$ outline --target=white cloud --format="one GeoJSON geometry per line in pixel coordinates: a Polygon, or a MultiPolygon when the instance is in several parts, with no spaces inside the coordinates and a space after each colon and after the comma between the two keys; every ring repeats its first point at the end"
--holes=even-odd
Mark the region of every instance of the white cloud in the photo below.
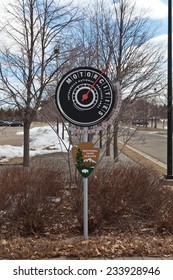
{"type": "Polygon", "coordinates": [[[153,41],[155,44],[162,43],[164,44],[164,48],[166,48],[167,44],[168,36],[167,34],[163,34],[152,38],[151,40],[150,38],[151,43],[153,41]]]}
{"type": "Polygon", "coordinates": [[[168,9],[167,5],[162,2],[163,1],[157,0],[135,0],[136,4],[136,7],[139,9],[144,9],[148,11],[148,16],[153,19],[163,19],[167,17],[168,13],[168,9]]]}
{"type": "MultiPolygon", "coordinates": [[[[168,9],[167,4],[164,3],[160,0],[133,0],[138,10],[146,10],[149,17],[153,19],[162,19],[166,18],[168,13],[168,9]]],[[[87,6],[89,3],[92,7],[92,4],[96,4],[96,0],[84,0],[86,1],[73,0],[73,3],[76,5],[80,5],[87,6]]],[[[112,0],[106,0],[105,2],[107,5],[112,4],[112,0]]],[[[118,3],[118,0],[115,1],[118,3]]],[[[67,1],[69,0],[64,0],[67,1]]]]}

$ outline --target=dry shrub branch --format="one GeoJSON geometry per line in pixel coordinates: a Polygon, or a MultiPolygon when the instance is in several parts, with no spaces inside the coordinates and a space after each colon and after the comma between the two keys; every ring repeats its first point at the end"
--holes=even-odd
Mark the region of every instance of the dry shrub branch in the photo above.
{"type": "MultiPolygon", "coordinates": [[[[155,172],[150,169],[134,165],[120,165],[110,168],[98,168],[90,178],[89,185],[89,229],[93,231],[106,225],[111,227],[118,232],[130,231],[131,232],[152,232],[156,231],[163,232],[173,232],[173,211],[172,207],[173,199],[173,191],[164,187],[164,180],[155,172]]],[[[82,211],[82,206],[83,202],[82,199],[77,198],[79,190],[77,190],[75,200],[79,203],[75,203],[77,216],[82,229],[83,220],[82,211]]]]}
{"type": "Polygon", "coordinates": [[[65,182],[65,175],[60,167],[50,165],[47,166],[41,165],[30,168],[24,168],[20,167],[6,168],[0,173],[0,190],[1,194],[0,199],[0,218],[1,232],[4,230],[10,234],[15,233],[22,235],[29,235],[37,233],[44,233],[45,228],[60,221],[61,217],[59,210],[61,204],[65,182]]]}
{"type": "MultiPolygon", "coordinates": [[[[13,235],[25,236],[38,234],[39,235],[51,233],[68,234],[78,235],[83,233],[83,189],[81,185],[75,185],[74,182],[69,182],[68,173],[57,165],[40,163],[33,167],[28,168],[16,167],[5,168],[1,170],[0,179],[0,234],[6,238],[13,235]]],[[[118,163],[113,167],[98,167],[89,178],[89,231],[94,233],[101,234],[108,232],[115,235],[120,233],[151,234],[173,234],[173,191],[164,186],[164,181],[152,170],[135,165],[122,165],[118,163]]]]}

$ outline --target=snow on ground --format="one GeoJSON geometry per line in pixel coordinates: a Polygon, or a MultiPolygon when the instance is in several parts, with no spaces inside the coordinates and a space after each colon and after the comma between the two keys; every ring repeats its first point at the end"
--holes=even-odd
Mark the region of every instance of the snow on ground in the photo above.
{"type": "MultiPolygon", "coordinates": [[[[62,132],[62,128],[60,125],[59,129],[59,133],[60,137],[59,138],[54,130],[54,129],[47,125],[48,126],[39,127],[35,127],[30,129],[30,155],[31,157],[37,155],[46,154],[56,152],[66,152],[69,147],[68,134],[66,130],[65,129],[64,135],[64,139],[62,142],[61,138],[62,132]]],[[[15,157],[23,157],[23,146],[22,146],[1,145],[0,148],[0,163],[5,162],[15,157]]],[[[17,132],[18,135],[22,135],[24,133],[22,132],[17,132]]]]}

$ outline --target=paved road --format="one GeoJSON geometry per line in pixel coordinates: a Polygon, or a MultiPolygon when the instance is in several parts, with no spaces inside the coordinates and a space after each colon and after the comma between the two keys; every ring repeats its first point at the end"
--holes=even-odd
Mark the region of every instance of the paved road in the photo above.
{"type": "MultiPolygon", "coordinates": [[[[127,144],[141,151],[154,158],[166,164],[167,162],[167,137],[166,132],[149,131],[147,130],[143,131],[139,130],[133,136],[127,144]]],[[[125,141],[127,138],[126,138],[129,133],[129,129],[125,129],[125,134],[127,134],[123,137],[120,139],[125,141]]],[[[133,130],[131,127],[130,132],[133,132],[133,130]]]]}

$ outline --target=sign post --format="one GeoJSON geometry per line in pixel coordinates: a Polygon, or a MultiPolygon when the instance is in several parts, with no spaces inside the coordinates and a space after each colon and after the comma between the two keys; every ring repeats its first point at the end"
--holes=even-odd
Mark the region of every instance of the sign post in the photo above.
{"type": "Polygon", "coordinates": [[[173,123],[172,116],[173,118],[172,105],[172,0],[169,0],[168,3],[168,75],[167,79],[168,79],[167,98],[167,173],[165,176],[166,179],[173,179],[173,169],[172,171],[173,165],[173,158],[172,143],[173,123]]]}
{"type": "Polygon", "coordinates": [[[87,240],[88,238],[88,177],[83,179],[84,181],[83,187],[84,195],[84,239],[87,240]]]}
{"type": "Polygon", "coordinates": [[[99,158],[99,148],[95,148],[93,144],[91,142],[87,142],[88,138],[87,128],[86,126],[83,130],[83,142],[79,143],[78,146],[73,147],[72,150],[72,154],[74,163],[80,174],[84,177],[83,180],[83,217],[84,235],[84,239],[87,240],[88,238],[88,177],[94,169],[95,166],[99,158]]]}
{"type": "MultiPolygon", "coordinates": [[[[83,207],[84,206],[83,210],[84,212],[83,216],[84,220],[84,239],[87,240],[88,238],[88,177],[84,178],[83,179],[83,195],[84,203],[83,207]]],[[[83,136],[83,141],[86,142],[88,141],[88,135],[86,131],[83,136]]],[[[84,127],[84,131],[88,130],[87,129],[87,127],[84,127]]]]}
{"type": "Polygon", "coordinates": [[[102,71],[91,67],[79,67],[71,70],[62,77],[57,86],[55,96],[56,105],[62,117],[72,124],[70,127],[71,131],[75,131],[75,130],[83,135],[83,142],[78,145],[78,147],[72,147],[72,153],[74,162],[78,170],[83,177],[83,195],[84,203],[83,208],[84,214],[84,239],[88,240],[88,177],[93,170],[98,160],[99,154],[99,149],[94,147],[92,143],[88,142],[88,134],[108,128],[106,127],[113,123],[119,111],[121,105],[120,88],[118,81],[116,84],[118,101],[117,100],[115,109],[115,88],[114,86],[105,73],[106,69],[102,71]],[[109,120],[99,127],[97,125],[107,119],[112,111],[114,112],[109,120]],[[83,128],[80,128],[76,130],[76,126],[83,128]],[[92,126],[96,127],[91,129],[92,126]]]}

